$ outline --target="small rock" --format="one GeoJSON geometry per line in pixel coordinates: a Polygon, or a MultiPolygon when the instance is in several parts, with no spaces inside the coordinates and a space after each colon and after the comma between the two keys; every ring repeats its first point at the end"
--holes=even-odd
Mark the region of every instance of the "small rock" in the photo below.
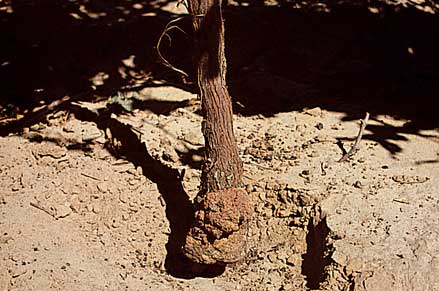
{"type": "Polygon", "coordinates": [[[352,185],[356,188],[360,188],[359,189],[363,188],[363,186],[361,182],[362,181],[357,181],[352,185]]]}
{"type": "Polygon", "coordinates": [[[260,192],[258,196],[260,200],[265,201],[266,201],[267,197],[266,192],[260,192]]]}
{"type": "Polygon", "coordinates": [[[297,226],[298,227],[303,226],[304,222],[303,222],[301,217],[294,217],[292,222],[293,226],[297,226]]]}
{"type": "Polygon", "coordinates": [[[272,263],[276,263],[277,259],[277,255],[274,253],[272,253],[267,256],[268,260],[272,263]]]}
{"type": "Polygon", "coordinates": [[[75,213],[79,213],[80,212],[81,204],[79,198],[79,196],[77,195],[73,195],[73,196],[70,202],[70,206],[71,210],[75,212],[75,213]]]}
{"type": "Polygon", "coordinates": [[[275,217],[284,218],[289,217],[291,215],[291,211],[288,209],[283,209],[277,208],[274,213],[275,217]]]}
{"type": "Polygon", "coordinates": [[[137,232],[140,228],[139,223],[135,222],[134,222],[130,224],[129,225],[129,230],[132,232],[137,232]]]}
{"type": "Polygon", "coordinates": [[[132,179],[128,181],[129,185],[134,186],[138,183],[138,181],[134,179],[132,179]]]}
{"type": "Polygon", "coordinates": [[[177,162],[179,161],[179,157],[175,150],[171,150],[173,151],[169,151],[163,152],[162,156],[163,160],[176,163],[177,162]]]}
{"type": "Polygon", "coordinates": [[[273,160],[273,155],[269,154],[266,155],[262,158],[267,161],[269,161],[273,160]]]}
{"type": "Polygon", "coordinates": [[[93,213],[98,214],[102,212],[102,206],[98,203],[94,203],[93,206],[93,213]]]}
{"type": "Polygon", "coordinates": [[[348,262],[348,257],[346,255],[339,251],[336,251],[332,254],[331,259],[333,260],[338,264],[342,266],[345,266],[348,262]]]}
{"type": "Polygon", "coordinates": [[[129,170],[133,168],[133,165],[130,163],[123,161],[119,161],[118,159],[113,165],[115,166],[115,170],[120,173],[128,172],[129,170]]]}
{"type": "Polygon", "coordinates": [[[314,107],[316,108],[306,109],[305,108],[304,113],[308,114],[312,116],[317,117],[322,115],[322,111],[320,107],[314,107]]]}
{"type": "Polygon", "coordinates": [[[108,191],[108,187],[107,183],[99,183],[97,186],[97,188],[100,192],[105,193],[109,192],[108,191]]]}
{"type": "Polygon", "coordinates": [[[273,182],[267,182],[265,188],[265,189],[269,190],[273,190],[275,186],[275,183],[273,182]]]}
{"type": "Polygon", "coordinates": [[[309,206],[314,204],[314,200],[310,195],[302,194],[298,197],[300,199],[300,203],[298,203],[302,206],[309,206]]]}
{"type": "MultiPolygon", "coordinates": [[[[284,190],[280,190],[282,191],[279,191],[278,196],[278,200],[283,203],[288,203],[288,191],[284,190]]],[[[283,189],[285,189],[285,187],[280,188],[283,189]]]]}
{"type": "Polygon", "coordinates": [[[348,263],[345,268],[345,270],[346,274],[350,275],[351,274],[354,272],[356,272],[360,271],[363,265],[362,261],[356,258],[352,258],[348,263]]]}
{"type": "Polygon", "coordinates": [[[47,156],[51,157],[55,159],[59,159],[67,155],[67,149],[63,147],[55,146],[49,146],[46,144],[42,144],[34,150],[33,151],[34,156],[37,157],[42,157],[47,156]]]}
{"type": "Polygon", "coordinates": [[[128,194],[125,192],[121,192],[119,196],[119,200],[123,203],[127,203],[128,201],[128,194]]]}
{"type": "Polygon", "coordinates": [[[307,176],[311,173],[310,172],[309,170],[303,170],[301,173],[301,175],[306,176],[307,176]]]}
{"type": "Polygon", "coordinates": [[[121,224],[117,219],[113,219],[111,226],[114,228],[118,228],[122,225],[121,224]]]}
{"type": "Polygon", "coordinates": [[[290,255],[286,260],[286,264],[292,266],[300,266],[301,264],[301,260],[302,262],[300,255],[294,254],[292,255],[290,255]]]}
{"type": "Polygon", "coordinates": [[[56,207],[56,218],[64,218],[71,214],[72,210],[70,206],[62,205],[60,205],[56,207]]]}
{"type": "Polygon", "coordinates": [[[323,123],[320,122],[315,125],[315,126],[318,130],[322,130],[324,127],[323,123]]]}

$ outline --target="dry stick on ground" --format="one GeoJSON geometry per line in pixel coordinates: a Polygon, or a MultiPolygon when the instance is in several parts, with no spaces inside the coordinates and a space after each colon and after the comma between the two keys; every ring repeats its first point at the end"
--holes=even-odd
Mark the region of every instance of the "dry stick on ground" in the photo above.
{"type": "Polygon", "coordinates": [[[367,111],[365,118],[362,120],[360,120],[361,123],[359,132],[352,147],[338,162],[342,162],[346,161],[352,156],[359,150],[359,145],[362,138],[363,134],[368,122],[369,118],[369,114],[367,111]]]}
{"type": "Polygon", "coordinates": [[[56,210],[50,207],[48,207],[43,205],[39,202],[30,202],[30,205],[46,213],[55,218],[56,218],[56,210]]]}

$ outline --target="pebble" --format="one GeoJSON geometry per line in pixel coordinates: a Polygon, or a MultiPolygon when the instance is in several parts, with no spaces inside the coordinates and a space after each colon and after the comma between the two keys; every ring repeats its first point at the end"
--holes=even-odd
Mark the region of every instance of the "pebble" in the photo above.
{"type": "Polygon", "coordinates": [[[93,213],[98,214],[102,212],[102,206],[98,203],[94,203],[93,206],[93,213]]]}
{"type": "Polygon", "coordinates": [[[266,201],[267,197],[266,192],[260,192],[259,195],[258,194],[260,200],[265,201],[266,201]]]}
{"type": "Polygon", "coordinates": [[[273,253],[272,253],[267,256],[268,260],[272,263],[276,263],[277,259],[277,254],[273,253]]]}
{"type": "Polygon", "coordinates": [[[253,186],[252,184],[248,184],[247,186],[246,184],[246,192],[249,193],[253,192],[254,187],[253,186]]]}
{"type": "Polygon", "coordinates": [[[129,225],[129,230],[132,232],[137,232],[140,228],[140,226],[138,222],[134,222],[130,224],[129,225]]]}
{"type": "Polygon", "coordinates": [[[113,219],[111,226],[114,228],[118,228],[122,225],[121,224],[117,219],[113,219]]]}
{"type": "Polygon", "coordinates": [[[288,203],[288,191],[284,190],[280,190],[282,191],[279,191],[278,196],[278,200],[283,203],[288,203]]]}
{"type": "Polygon", "coordinates": [[[283,218],[289,217],[291,215],[291,211],[288,209],[278,209],[280,208],[276,209],[274,213],[276,217],[283,218]]]}
{"type": "Polygon", "coordinates": [[[314,200],[311,196],[304,194],[303,194],[299,196],[300,202],[301,202],[300,205],[304,206],[308,206],[313,205],[315,201],[314,200]]]}
{"type": "Polygon", "coordinates": [[[98,185],[97,183],[97,188],[100,192],[105,193],[109,192],[108,191],[108,187],[107,183],[99,183],[98,185]]]}
{"type": "Polygon", "coordinates": [[[296,254],[292,254],[294,255],[290,255],[286,260],[286,264],[292,266],[299,266],[301,263],[301,259],[300,255],[296,254]]]}
{"type": "Polygon", "coordinates": [[[134,186],[138,183],[138,180],[132,179],[128,181],[129,185],[134,186]]]}
{"type": "Polygon", "coordinates": [[[308,114],[315,117],[320,116],[321,116],[322,112],[322,111],[320,107],[314,107],[316,108],[306,109],[305,108],[304,113],[308,114]]]}
{"type": "Polygon", "coordinates": [[[356,188],[360,188],[359,189],[363,188],[363,186],[361,182],[362,181],[357,181],[352,185],[356,188]]]}
{"type": "Polygon", "coordinates": [[[80,212],[81,204],[79,198],[79,196],[77,195],[73,195],[71,201],[70,200],[70,205],[71,211],[72,209],[75,213],[79,213],[80,212]]]}
{"type": "Polygon", "coordinates": [[[128,201],[128,194],[125,192],[121,192],[119,195],[119,200],[123,203],[127,203],[128,201]]]}
{"type": "Polygon", "coordinates": [[[275,183],[273,182],[267,182],[265,188],[265,189],[269,190],[273,190],[275,187],[275,183]]]}
{"type": "Polygon", "coordinates": [[[315,126],[318,130],[322,130],[324,127],[323,123],[320,122],[315,125],[315,126]]]}
{"type": "Polygon", "coordinates": [[[56,207],[56,218],[64,218],[70,215],[72,211],[70,205],[60,205],[56,207]]]}
{"type": "Polygon", "coordinates": [[[350,275],[351,274],[354,272],[360,271],[363,265],[362,261],[361,260],[356,258],[351,258],[345,268],[345,270],[346,274],[350,275]]]}

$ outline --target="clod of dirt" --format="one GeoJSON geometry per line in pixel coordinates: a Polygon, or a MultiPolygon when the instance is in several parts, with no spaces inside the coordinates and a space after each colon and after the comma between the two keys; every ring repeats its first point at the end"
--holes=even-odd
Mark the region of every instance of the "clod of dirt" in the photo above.
{"type": "Polygon", "coordinates": [[[224,264],[236,262],[244,257],[247,236],[248,222],[253,212],[252,204],[246,192],[242,189],[226,189],[208,193],[198,205],[198,209],[195,214],[195,221],[187,236],[185,245],[183,250],[186,256],[196,263],[203,264],[224,264]]]}

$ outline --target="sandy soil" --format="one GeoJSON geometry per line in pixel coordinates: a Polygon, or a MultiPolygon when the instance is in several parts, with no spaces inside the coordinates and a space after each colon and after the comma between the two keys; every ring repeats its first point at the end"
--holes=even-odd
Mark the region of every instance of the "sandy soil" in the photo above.
{"type": "MultiPolygon", "coordinates": [[[[439,134],[437,112],[437,40],[430,36],[438,34],[437,15],[407,10],[393,12],[387,7],[379,5],[362,9],[320,5],[301,10],[296,2],[288,1],[296,10],[253,6],[245,1],[231,1],[225,12],[229,69],[229,88],[233,97],[235,132],[244,166],[244,185],[255,211],[250,223],[245,260],[225,268],[196,266],[181,256],[181,249],[193,209],[191,203],[198,190],[203,149],[200,108],[192,83],[157,63],[155,46],[159,34],[170,18],[185,13],[184,7],[176,8],[175,1],[139,1],[135,7],[131,1],[117,1],[118,7],[99,1],[70,1],[62,6],[50,1],[17,1],[0,3],[1,33],[8,41],[0,55],[2,86],[0,140],[0,290],[221,290],[428,291],[439,290],[439,134]],[[2,126],[21,117],[21,113],[65,96],[73,98],[41,116],[30,114],[32,120],[14,127],[2,126]],[[365,112],[372,113],[359,151],[348,162],[337,162],[351,146],[365,112]]],[[[174,30],[172,46],[162,45],[163,53],[174,65],[191,73],[190,38],[174,30]]],[[[188,31],[188,21],[179,24],[188,31]]]]}
{"type": "MultiPolygon", "coordinates": [[[[344,115],[315,108],[278,114],[272,117],[253,116],[249,117],[236,116],[235,129],[245,169],[245,186],[254,204],[255,212],[249,232],[246,260],[208,278],[193,276],[174,268],[179,262],[169,259],[174,219],[168,219],[170,210],[184,221],[183,205],[170,205],[173,200],[166,196],[187,194],[186,201],[196,195],[199,179],[200,148],[203,144],[196,96],[177,89],[164,87],[145,89],[135,98],[174,101],[189,100],[188,105],[174,110],[168,115],[158,115],[150,111],[135,110],[132,114],[111,115],[110,120],[116,125],[108,125],[106,132],[112,142],[106,143],[104,130],[98,128],[95,122],[81,121],[62,112],[52,119],[50,125],[37,131],[29,130],[22,135],[12,135],[0,139],[0,199],[1,203],[0,278],[1,290],[306,290],[314,289],[339,290],[439,290],[437,275],[439,264],[438,224],[439,190],[437,164],[439,156],[439,132],[435,130],[424,131],[421,135],[405,134],[403,140],[394,143],[404,150],[394,156],[376,142],[365,139],[360,150],[349,162],[338,163],[342,153],[337,140],[354,138],[358,130],[358,121],[342,121],[344,115]],[[110,131],[128,131],[145,144],[137,149],[139,155],[148,155],[161,166],[149,165],[150,161],[130,161],[131,155],[117,157],[113,151],[122,152],[126,142],[110,131]],[[183,192],[163,193],[163,184],[174,183],[181,183],[183,192]]],[[[376,116],[369,125],[385,123],[396,125],[402,123],[387,116],[376,116]]],[[[345,141],[342,146],[347,150],[352,142],[345,141]]],[[[82,111],[90,104],[82,103],[82,111]]],[[[93,106],[105,108],[106,103],[93,106]]]]}

